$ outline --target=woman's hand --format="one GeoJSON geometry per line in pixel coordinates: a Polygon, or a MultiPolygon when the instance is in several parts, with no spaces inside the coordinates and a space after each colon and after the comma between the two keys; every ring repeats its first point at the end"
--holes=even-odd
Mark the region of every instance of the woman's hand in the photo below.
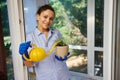
{"type": "Polygon", "coordinates": [[[19,54],[23,55],[24,54],[28,54],[28,53],[27,49],[32,46],[30,45],[31,43],[31,41],[29,41],[27,42],[21,43],[19,46],[19,54]]]}
{"type": "Polygon", "coordinates": [[[63,61],[67,60],[67,56],[71,54],[70,53],[69,51],[66,57],[65,55],[64,58],[60,57],[59,58],[56,54],[55,57],[58,61],[63,61]]]}
{"type": "Polygon", "coordinates": [[[34,63],[30,61],[23,61],[24,64],[29,68],[33,67],[34,65],[34,63]]]}
{"type": "MultiPolygon", "coordinates": [[[[26,57],[29,58],[28,51],[27,51],[29,47],[31,47],[30,43],[31,45],[31,41],[29,41],[27,42],[21,43],[19,46],[19,54],[21,54],[21,55],[25,54],[26,57]]],[[[23,55],[22,58],[24,61],[25,59],[23,57],[23,55]]]]}

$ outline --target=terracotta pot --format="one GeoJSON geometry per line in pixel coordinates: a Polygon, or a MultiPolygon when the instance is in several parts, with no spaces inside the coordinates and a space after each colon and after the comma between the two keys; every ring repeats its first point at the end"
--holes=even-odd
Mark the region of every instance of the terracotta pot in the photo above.
{"type": "Polygon", "coordinates": [[[69,46],[56,46],[56,54],[59,58],[60,57],[64,58],[64,56],[67,56],[69,48],[69,46]]]}

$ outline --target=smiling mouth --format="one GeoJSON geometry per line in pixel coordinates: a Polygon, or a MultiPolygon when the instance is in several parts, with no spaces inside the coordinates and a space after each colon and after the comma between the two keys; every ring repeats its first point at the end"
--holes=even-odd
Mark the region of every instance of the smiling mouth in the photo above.
{"type": "Polygon", "coordinates": [[[46,23],[45,24],[46,26],[50,26],[50,24],[46,23]]]}

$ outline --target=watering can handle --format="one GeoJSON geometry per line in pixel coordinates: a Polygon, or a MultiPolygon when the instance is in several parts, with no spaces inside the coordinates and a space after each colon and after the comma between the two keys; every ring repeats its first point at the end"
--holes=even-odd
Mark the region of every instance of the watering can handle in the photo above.
{"type": "Polygon", "coordinates": [[[30,45],[34,47],[37,47],[37,45],[32,43],[30,45]]]}
{"type": "MultiPolygon", "coordinates": [[[[22,55],[25,60],[28,61],[32,61],[32,60],[26,57],[24,53],[23,55],[22,55]]],[[[37,45],[32,43],[30,45],[34,47],[37,47],[37,45]]]]}
{"type": "Polygon", "coordinates": [[[22,55],[25,60],[28,61],[32,61],[32,60],[26,57],[24,53],[23,55],[22,55]]]}

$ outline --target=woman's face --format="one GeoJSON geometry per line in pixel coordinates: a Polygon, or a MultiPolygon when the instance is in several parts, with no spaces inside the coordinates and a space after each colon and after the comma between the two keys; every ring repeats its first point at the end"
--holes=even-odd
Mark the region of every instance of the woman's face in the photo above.
{"type": "Polygon", "coordinates": [[[54,19],[55,14],[54,13],[54,12],[48,9],[49,10],[46,10],[42,12],[40,13],[42,14],[38,14],[37,17],[38,23],[38,27],[42,28],[43,29],[48,29],[51,25],[54,19]]]}

